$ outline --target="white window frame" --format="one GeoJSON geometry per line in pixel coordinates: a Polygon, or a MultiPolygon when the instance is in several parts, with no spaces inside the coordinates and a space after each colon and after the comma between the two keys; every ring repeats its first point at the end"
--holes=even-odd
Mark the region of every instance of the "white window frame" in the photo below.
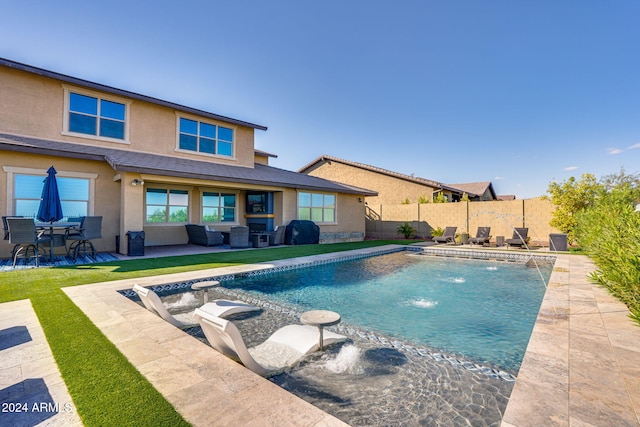
{"type": "MultiPolygon", "coordinates": [[[[193,154],[229,160],[236,160],[237,144],[237,126],[231,124],[212,120],[208,120],[202,117],[176,112],[176,142],[175,149],[177,152],[193,154]],[[182,118],[198,122],[198,129],[201,122],[209,125],[231,129],[233,131],[232,150],[231,156],[208,153],[197,150],[189,150],[180,148],[180,119],[182,118]]],[[[197,135],[198,141],[198,149],[199,147],[199,141],[200,135],[197,135]]],[[[216,138],[216,144],[220,141],[216,138]]]]}
{"type": "MultiPolygon", "coordinates": [[[[323,221],[313,221],[316,223],[325,225],[336,224],[338,223],[338,195],[335,193],[329,193],[306,191],[298,191],[297,193],[296,206],[297,204],[296,213],[296,217],[300,220],[300,208],[307,208],[312,209],[314,205],[308,206],[300,206],[300,194],[309,194],[312,201],[314,195],[319,195],[323,196],[323,201],[325,196],[333,196],[335,201],[333,211],[334,217],[332,221],[324,221],[324,214],[325,208],[324,202],[322,207],[323,213],[323,221]]],[[[313,215],[310,210],[310,220],[313,220],[313,215]]]]}
{"type": "MultiPolygon", "coordinates": [[[[15,175],[41,175],[44,179],[47,175],[47,169],[27,168],[21,167],[3,166],[3,170],[7,175],[7,186],[6,190],[7,198],[6,202],[7,204],[6,209],[7,215],[15,215],[15,198],[14,189],[15,175]]],[[[94,216],[95,208],[95,182],[98,176],[96,173],[87,173],[61,170],[57,170],[57,177],[89,179],[89,198],[87,208],[87,215],[94,216]]]]}
{"type": "Polygon", "coordinates": [[[237,225],[238,221],[240,194],[236,191],[227,191],[222,189],[200,188],[200,216],[202,223],[206,222],[207,224],[228,226],[231,225],[237,225]],[[235,197],[234,216],[233,221],[208,222],[204,220],[204,193],[217,193],[218,195],[225,194],[233,194],[235,197]]]}
{"type": "Polygon", "coordinates": [[[144,226],[182,226],[185,224],[189,223],[193,203],[191,197],[192,196],[191,191],[187,188],[178,187],[162,185],[161,184],[155,185],[148,184],[150,185],[145,185],[144,193],[143,208],[144,209],[143,216],[144,226]],[[170,218],[170,212],[169,208],[172,206],[183,206],[181,205],[171,205],[170,200],[170,191],[183,191],[187,193],[187,203],[186,222],[173,222],[169,221],[159,222],[147,222],[147,190],[149,189],[166,190],[167,194],[167,204],[164,206],[168,209],[165,215],[165,219],[170,218]]]}
{"type": "MultiPolygon", "coordinates": [[[[77,137],[94,140],[113,142],[123,144],[130,144],[129,136],[130,122],[130,112],[132,101],[125,99],[112,96],[103,93],[66,85],[63,84],[64,94],[64,103],[63,126],[62,135],[77,137]],[[71,92],[82,95],[113,102],[125,105],[124,139],[110,138],[99,135],[99,129],[97,135],[88,134],[77,132],[73,132],[69,130],[70,97],[71,92]]],[[[100,117],[98,114],[98,124],[100,117]]]]}

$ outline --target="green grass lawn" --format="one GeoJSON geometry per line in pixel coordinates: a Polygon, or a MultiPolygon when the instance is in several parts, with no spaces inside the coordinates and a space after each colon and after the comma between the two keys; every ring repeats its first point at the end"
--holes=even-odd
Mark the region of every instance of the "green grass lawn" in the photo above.
{"type": "Polygon", "coordinates": [[[188,424],[175,410],[127,360],[117,349],[64,293],[61,288],[71,286],[131,278],[151,276],[312,255],[356,249],[394,243],[405,244],[409,241],[370,241],[321,245],[288,246],[261,250],[221,252],[216,253],[124,261],[85,265],[21,270],[0,273],[0,303],[24,299],[30,299],[81,419],[86,426],[119,425],[178,426],[188,424]]]}

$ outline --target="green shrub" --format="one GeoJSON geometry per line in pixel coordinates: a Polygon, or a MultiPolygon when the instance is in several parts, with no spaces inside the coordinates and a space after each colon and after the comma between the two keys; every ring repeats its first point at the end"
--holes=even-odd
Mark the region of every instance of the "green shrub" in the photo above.
{"type": "Polygon", "coordinates": [[[440,227],[434,229],[432,229],[431,234],[434,237],[438,236],[442,236],[444,233],[444,229],[443,229],[440,227]]]}
{"type": "Polygon", "coordinates": [[[634,205],[640,198],[640,186],[625,182],[610,186],[604,185],[591,206],[575,215],[576,222],[575,233],[576,239],[596,265],[596,270],[590,275],[593,281],[609,290],[609,292],[627,305],[635,321],[640,321],[640,213],[634,211],[634,205]]]}
{"type": "Polygon", "coordinates": [[[415,234],[416,233],[416,229],[408,223],[406,222],[400,226],[396,230],[398,234],[405,235],[403,236],[407,239],[412,238],[415,234]]]}

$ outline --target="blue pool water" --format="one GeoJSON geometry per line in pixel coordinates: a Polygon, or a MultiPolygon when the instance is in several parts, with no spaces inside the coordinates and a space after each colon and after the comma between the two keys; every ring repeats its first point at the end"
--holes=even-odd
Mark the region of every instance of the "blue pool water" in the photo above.
{"type": "Polygon", "coordinates": [[[552,264],[541,264],[537,267],[528,267],[523,263],[467,260],[400,253],[334,263],[224,282],[224,287],[239,289],[273,301],[297,306],[300,311],[312,309],[327,309],[340,313],[344,324],[356,325],[390,337],[394,337],[439,351],[460,356],[473,362],[485,363],[516,374],[522,360],[552,269],[552,264]]]}

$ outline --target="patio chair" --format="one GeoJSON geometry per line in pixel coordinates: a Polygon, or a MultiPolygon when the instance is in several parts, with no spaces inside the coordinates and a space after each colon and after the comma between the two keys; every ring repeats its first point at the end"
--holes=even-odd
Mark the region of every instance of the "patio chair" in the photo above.
{"type": "MultiPolygon", "coordinates": [[[[136,284],[133,289],[138,295],[146,308],[171,324],[181,329],[187,329],[198,325],[197,319],[194,316],[194,312],[184,313],[173,315],[167,310],[159,296],[152,290],[136,284]]],[[[261,310],[261,308],[247,304],[241,301],[232,301],[220,299],[205,303],[201,308],[202,311],[214,316],[221,317],[225,317],[235,314],[261,310]]]]}
{"type": "Polygon", "coordinates": [[[469,238],[468,242],[471,244],[480,244],[484,246],[484,245],[489,243],[491,237],[490,234],[491,227],[478,227],[477,232],[475,237],[473,237],[469,238]]]}
{"type": "MultiPolygon", "coordinates": [[[[243,339],[235,324],[227,320],[214,316],[200,309],[196,309],[195,314],[210,345],[219,352],[233,360],[241,362],[245,367],[262,376],[270,376],[296,364],[307,355],[319,349],[319,329],[313,326],[301,325],[288,325],[279,329],[262,343],[252,348],[247,348],[243,339]]],[[[347,337],[325,330],[323,337],[324,344],[329,345],[344,341],[347,337]]]]}
{"type": "Polygon", "coordinates": [[[275,246],[284,244],[286,226],[282,225],[278,225],[280,226],[276,226],[273,232],[270,232],[269,241],[269,245],[271,246],[275,246]]]}
{"type": "Polygon", "coordinates": [[[231,248],[247,248],[250,246],[249,235],[249,226],[232,226],[230,229],[229,239],[229,243],[231,248]]]}
{"type": "Polygon", "coordinates": [[[436,243],[454,243],[455,245],[455,240],[457,227],[446,227],[442,236],[434,236],[433,238],[436,243]]]}
{"type": "Polygon", "coordinates": [[[15,245],[12,252],[13,262],[13,267],[15,267],[18,257],[22,255],[26,263],[31,251],[35,259],[36,267],[39,267],[39,245],[50,242],[51,238],[48,234],[44,234],[44,232],[37,229],[33,218],[25,218],[10,217],[6,218],[9,235],[8,237],[9,243],[15,245]]]}
{"type": "Polygon", "coordinates": [[[223,238],[222,233],[213,229],[206,225],[186,224],[185,225],[188,236],[188,244],[193,244],[205,246],[207,247],[221,245],[223,244],[223,238]]]}
{"type": "Polygon", "coordinates": [[[72,255],[74,262],[81,250],[86,257],[88,247],[91,251],[92,257],[96,259],[96,250],[91,240],[102,238],[101,231],[102,216],[86,216],[82,218],[79,226],[70,228],[65,232],[65,241],[71,242],[67,250],[67,254],[72,255]]]}
{"type": "Polygon", "coordinates": [[[514,228],[513,235],[511,239],[506,239],[505,242],[508,248],[512,246],[523,247],[521,246],[526,246],[529,241],[528,232],[528,228],[514,228]]]}

